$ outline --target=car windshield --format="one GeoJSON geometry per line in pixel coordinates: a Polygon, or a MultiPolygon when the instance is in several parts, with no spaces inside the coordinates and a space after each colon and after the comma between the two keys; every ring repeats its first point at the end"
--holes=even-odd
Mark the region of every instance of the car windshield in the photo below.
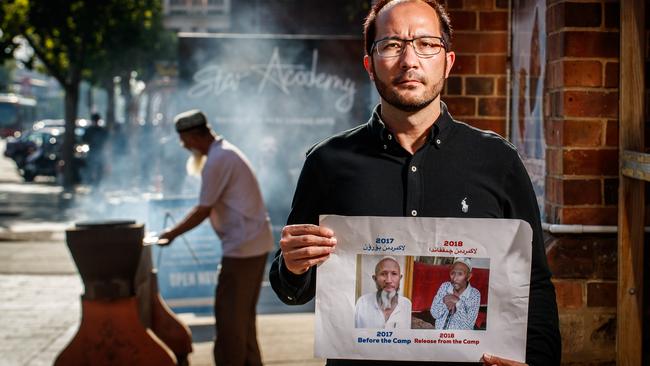
{"type": "Polygon", "coordinates": [[[17,115],[17,110],[15,106],[16,105],[0,102],[0,127],[10,127],[16,124],[18,116],[17,115]]]}

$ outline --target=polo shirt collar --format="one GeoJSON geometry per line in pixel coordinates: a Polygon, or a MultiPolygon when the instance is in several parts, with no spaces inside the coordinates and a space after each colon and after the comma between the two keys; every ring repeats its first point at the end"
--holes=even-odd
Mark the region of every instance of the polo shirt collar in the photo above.
{"type": "Polygon", "coordinates": [[[211,147],[220,145],[222,144],[224,139],[223,138],[221,135],[216,135],[218,136],[215,136],[214,140],[211,145],[211,147]]]}
{"type": "MultiPolygon", "coordinates": [[[[465,299],[469,298],[472,287],[473,288],[469,282],[468,282],[466,287],[462,294],[458,297],[465,299]]],[[[454,292],[453,284],[449,281],[449,286],[447,290],[448,295],[449,294],[453,294],[454,292]]]]}
{"type": "MultiPolygon", "coordinates": [[[[449,113],[446,104],[441,101],[441,113],[434,123],[426,142],[438,148],[441,148],[444,144],[454,123],[452,116],[449,113]]],[[[377,104],[368,123],[369,128],[373,137],[380,145],[389,147],[397,144],[395,138],[381,118],[381,105],[377,104]]]]}

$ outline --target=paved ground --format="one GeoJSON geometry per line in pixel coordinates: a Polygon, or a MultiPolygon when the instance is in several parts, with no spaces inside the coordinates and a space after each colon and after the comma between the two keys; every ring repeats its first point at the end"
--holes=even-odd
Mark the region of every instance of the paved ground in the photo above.
{"type": "MultiPolygon", "coordinates": [[[[80,319],[80,304],[79,297],[83,287],[80,278],[76,275],[37,275],[1,274],[0,279],[0,353],[0,365],[51,365],[58,354],[76,334],[80,319]]],[[[323,365],[324,361],[313,358],[313,313],[290,313],[258,315],[258,337],[265,365],[323,365]]],[[[181,314],[181,319],[190,325],[193,332],[203,340],[194,343],[194,351],[190,359],[192,366],[212,365],[212,345],[205,334],[212,334],[213,323],[211,318],[197,318],[190,314],[181,314]]]]}
{"type": "MultiPolygon", "coordinates": [[[[77,219],[77,215],[69,209],[71,198],[50,181],[42,180],[32,183],[23,183],[17,174],[12,162],[0,156],[0,366],[51,365],[56,356],[76,333],[80,320],[80,296],[83,291],[83,285],[64,242],[64,230],[77,219]]],[[[258,307],[258,336],[265,365],[324,365],[324,360],[313,359],[313,312],[309,312],[310,307],[294,308],[282,305],[274,296],[271,290],[265,282],[258,307]]],[[[213,332],[212,317],[198,317],[192,314],[181,314],[181,318],[189,325],[194,335],[194,352],[190,359],[192,365],[212,365],[211,339],[213,332]]],[[[0,140],[0,153],[4,152],[4,142],[0,140]]]]}

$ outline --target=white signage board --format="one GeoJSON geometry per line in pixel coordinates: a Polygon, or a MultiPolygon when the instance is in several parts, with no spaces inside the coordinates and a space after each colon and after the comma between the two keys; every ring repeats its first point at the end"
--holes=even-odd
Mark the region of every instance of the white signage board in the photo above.
{"type": "Polygon", "coordinates": [[[350,217],[325,215],[320,217],[320,225],[333,229],[337,240],[337,247],[328,260],[318,267],[316,293],[315,356],[323,358],[381,360],[477,362],[485,352],[524,363],[525,356],[532,242],[532,231],[529,224],[523,220],[501,219],[418,218],[404,217],[350,217]]]}

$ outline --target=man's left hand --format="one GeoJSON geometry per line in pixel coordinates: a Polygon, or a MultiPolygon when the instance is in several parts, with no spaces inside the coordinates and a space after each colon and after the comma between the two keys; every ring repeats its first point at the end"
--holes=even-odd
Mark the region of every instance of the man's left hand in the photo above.
{"type": "Polygon", "coordinates": [[[456,307],[456,303],[459,301],[459,297],[456,297],[458,296],[452,294],[448,294],[443,297],[443,302],[447,307],[450,312],[454,312],[456,307]]]}
{"type": "Polygon", "coordinates": [[[502,358],[492,355],[486,353],[486,354],[483,355],[482,360],[484,366],[527,366],[527,364],[507,359],[502,358]]]}

